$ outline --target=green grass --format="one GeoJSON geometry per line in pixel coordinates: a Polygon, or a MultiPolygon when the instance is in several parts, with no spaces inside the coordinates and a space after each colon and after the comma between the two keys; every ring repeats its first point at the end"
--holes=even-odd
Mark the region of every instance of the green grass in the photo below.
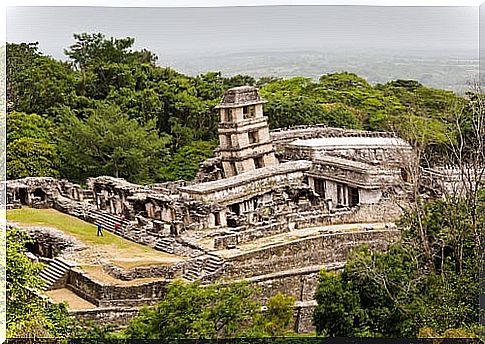
{"type": "Polygon", "coordinates": [[[121,248],[126,248],[130,245],[126,243],[118,242],[120,238],[109,232],[103,230],[103,237],[97,235],[97,230],[95,225],[81,220],[75,217],[64,214],[53,209],[37,209],[24,207],[20,209],[7,210],[7,220],[19,223],[23,225],[52,227],[72,235],[83,242],[87,244],[107,245],[112,244],[121,245],[121,248]]]}
{"type": "Polygon", "coordinates": [[[97,246],[112,246],[108,249],[113,249],[113,259],[134,258],[138,257],[144,260],[153,260],[157,261],[164,257],[177,258],[177,256],[155,250],[150,247],[136,243],[113,234],[103,229],[104,236],[97,236],[97,230],[95,225],[81,220],[75,217],[65,214],[53,209],[36,209],[24,207],[20,209],[7,210],[7,220],[18,223],[25,226],[41,226],[55,228],[73,236],[90,247],[97,246]]]}

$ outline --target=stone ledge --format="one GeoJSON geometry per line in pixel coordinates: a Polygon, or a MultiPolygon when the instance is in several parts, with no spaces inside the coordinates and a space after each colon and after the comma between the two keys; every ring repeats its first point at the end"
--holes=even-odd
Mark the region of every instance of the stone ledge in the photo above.
{"type": "Polygon", "coordinates": [[[216,191],[222,190],[263,179],[276,175],[284,174],[296,171],[301,171],[308,170],[312,165],[311,161],[301,160],[296,161],[292,161],[282,164],[267,167],[246,172],[235,176],[220,180],[197,184],[192,186],[179,188],[182,192],[203,194],[216,191]]]}

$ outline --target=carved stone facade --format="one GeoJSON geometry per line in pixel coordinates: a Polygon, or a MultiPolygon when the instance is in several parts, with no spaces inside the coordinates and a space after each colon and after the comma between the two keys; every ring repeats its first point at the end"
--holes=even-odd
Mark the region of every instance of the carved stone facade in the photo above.
{"type": "Polygon", "coordinates": [[[220,112],[221,121],[218,130],[220,145],[219,155],[221,158],[225,177],[229,177],[257,169],[277,164],[270,138],[266,117],[263,116],[263,103],[266,102],[260,98],[258,91],[253,87],[243,86],[230,89],[225,92],[221,102],[217,107],[220,112]]]}

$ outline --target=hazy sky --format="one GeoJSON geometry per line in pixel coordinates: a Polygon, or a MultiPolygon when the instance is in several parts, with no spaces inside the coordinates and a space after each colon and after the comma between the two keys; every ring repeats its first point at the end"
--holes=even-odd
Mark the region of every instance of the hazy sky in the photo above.
{"type": "Polygon", "coordinates": [[[7,42],[40,42],[40,51],[58,58],[63,58],[63,49],[73,44],[72,33],[101,32],[108,36],[123,37],[129,36],[136,38],[136,48],[147,48],[161,57],[182,54],[206,54],[224,52],[252,50],[286,50],[305,49],[326,50],[339,46],[348,47],[393,48],[402,50],[417,49],[478,50],[478,7],[390,7],[368,6],[269,6],[263,7],[179,8],[73,7],[7,7],[7,42]]]}

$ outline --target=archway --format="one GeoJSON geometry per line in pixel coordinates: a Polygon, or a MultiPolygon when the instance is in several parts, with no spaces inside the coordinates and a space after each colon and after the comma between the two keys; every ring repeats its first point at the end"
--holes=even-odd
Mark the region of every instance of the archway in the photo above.
{"type": "Polygon", "coordinates": [[[18,197],[22,205],[27,205],[28,203],[28,193],[26,188],[19,188],[18,191],[18,197]]]}
{"type": "Polygon", "coordinates": [[[46,193],[40,188],[36,188],[38,189],[35,189],[33,194],[35,198],[36,197],[40,197],[38,198],[42,201],[45,201],[46,197],[46,193]]]}

